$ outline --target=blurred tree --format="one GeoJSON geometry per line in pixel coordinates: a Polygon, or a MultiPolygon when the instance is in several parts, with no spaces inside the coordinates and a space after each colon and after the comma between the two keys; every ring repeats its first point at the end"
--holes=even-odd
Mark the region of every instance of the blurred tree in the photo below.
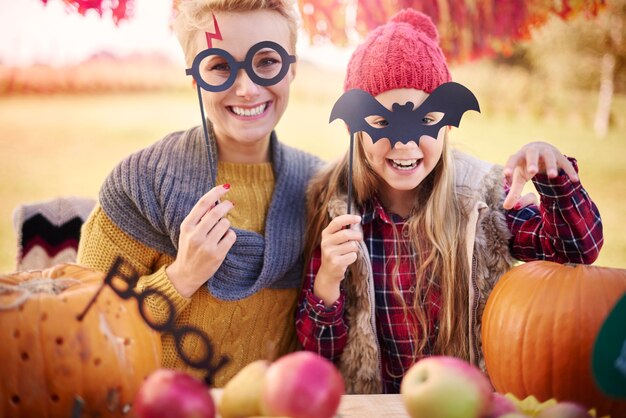
{"type": "MultiPolygon", "coordinates": [[[[595,16],[606,0],[297,0],[302,17],[304,28],[313,43],[328,41],[338,45],[346,45],[386,21],[398,11],[404,8],[414,8],[430,16],[438,27],[443,50],[450,60],[466,60],[486,55],[496,51],[508,53],[516,40],[529,38],[530,30],[543,24],[553,15],[568,19],[580,13],[595,16]]],[[[93,10],[102,15],[109,12],[116,25],[131,15],[134,0],[62,0],[68,8],[82,14],[93,10]]],[[[172,0],[174,8],[182,0],[172,0]]],[[[45,4],[50,0],[40,0],[45,4]]]]}
{"type": "Polygon", "coordinates": [[[539,29],[533,31],[532,41],[526,47],[528,59],[537,76],[553,89],[598,89],[598,101],[594,121],[594,129],[599,137],[605,136],[609,130],[611,109],[614,93],[626,92],[626,0],[608,0],[604,9],[592,20],[577,18],[566,24],[558,19],[553,19],[539,29]]]}

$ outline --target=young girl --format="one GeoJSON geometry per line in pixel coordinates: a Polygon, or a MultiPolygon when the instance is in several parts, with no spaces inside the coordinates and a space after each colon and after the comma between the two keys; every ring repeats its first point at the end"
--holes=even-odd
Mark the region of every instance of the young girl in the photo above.
{"type": "MultiPolygon", "coordinates": [[[[122,161],[107,178],[101,190],[99,204],[83,227],[78,257],[78,262],[106,272],[119,255],[140,274],[138,291],[155,289],[165,294],[173,304],[177,327],[192,326],[206,333],[214,345],[213,360],[227,356],[230,360],[215,376],[214,386],[220,387],[248,363],[260,359],[273,360],[298,348],[293,320],[302,278],[302,236],[305,230],[305,191],[310,178],[317,168],[319,159],[278,142],[274,129],[287,107],[291,83],[295,75],[296,20],[293,2],[286,0],[184,0],[179,3],[179,11],[174,25],[188,64],[187,74],[194,75],[202,105],[202,125],[171,134],[122,161]]],[[[176,341],[171,334],[163,333],[163,367],[181,369],[202,377],[206,371],[193,369],[177,354],[176,341]]],[[[157,323],[162,323],[171,312],[163,298],[151,297],[146,303],[157,323]]],[[[181,349],[190,358],[207,354],[195,338],[184,338],[181,349]]]]}
{"type": "MultiPolygon", "coordinates": [[[[443,127],[435,137],[423,136],[418,140],[400,141],[392,148],[388,139],[374,141],[365,131],[357,135],[353,172],[354,205],[360,214],[345,215],[349,157],[320,173],[310,186],[308,200],[310,219],[305,251],[308,261],[296,322],[297,335],[304,348],[316,352],[338,363],[350,393],[397,393],[404,374],[415,361],[427,355],[451,355],[483,366],[480,337],[481,314],[488,296],[498,278],[517,260],[545,259],[558,262],[593,263],[603,242],[600,215],[578,180],[576,162],[563,156],[557,149],[547,143],[531,142],[511,157],[504,167],[495,166],[449,149],[447,134],[449,127],[443,127]],[[539,206],[519,196],[526,181],[532,180],[542,200],[539,206]]],[[[358,88],[368,93],[388,109],[411,102],[417,107],[439,86],[451,80],[434,25],[427,16],[412,10],[403,10],[382,27],[376,28],[354,52],[347,70],[344,90],[358,88]]],[[[393,123],[369,112],[365,120],[373,127],[383,127],[393,123]]],[[[435,125],[443,116],[432,111],[421,122],[425,125],[435,125]]]]}

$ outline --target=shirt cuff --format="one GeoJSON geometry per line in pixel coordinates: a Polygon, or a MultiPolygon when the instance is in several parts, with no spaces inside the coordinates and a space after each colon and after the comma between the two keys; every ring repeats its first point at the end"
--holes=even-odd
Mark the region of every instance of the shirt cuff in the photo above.
{"type": "MultiPolygon", "coordinates": [[[[570,197],[582,187],[580,182],[573,183],[564,170],[560,169],[556,178],[550,178],[544,173],[539,173],[534,176],[532,180],[537,191],[540,195],[543,203],[553,202],[554,200],[558,201],[562,199],[569,201],[570,197]]],[[[576,172],[578,173],[578,168],[576,159],[569,157],[567,157],[572,164],[576,172]]]]}
{"type": "MultiPolygon", "coordinates": [[[[142,291],[148,288],[156,290],[160,292],[172,302],[173,304],[176,315],[177,315],[190,304],[191,299],[185,297],[179,293],[170,280],[165,270],[167,266],[165,265],[158,270],[150,275],[142,276],[139,280],[137,287],[140,291],[142,291]]],[[[164,310],[166,302],[162,301],[164,310]]]]}
{"type": "Polygon", "coordinates": [[[341,322],[343,318],[345,296],[343,291],[341,291],[340,296],[330,307],[326,307],[321,299],[314,295],[312,291],[307,291],[306,299],[306,309],[310,318],[318,324],[327,325],[333,325],[341,322]]]}

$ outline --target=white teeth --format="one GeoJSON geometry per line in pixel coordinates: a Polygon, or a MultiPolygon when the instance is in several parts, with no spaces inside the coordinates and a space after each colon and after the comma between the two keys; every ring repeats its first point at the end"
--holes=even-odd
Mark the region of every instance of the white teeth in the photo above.
{"type": "Polygon", "coordinates": [[[233,112],[239,116],[255,116],[259,115],[264,112],[267,106],[267,103],[265,103],[260,105],[253,108],[244,108],[232,106],[231,108],[233,112]]]}
{"type": "Polygon", "coordinates": [[[417,161],[419,160],[415,159],[405,160],[393,159],[392,162],[393,167],[402,170],[409,170],[415,168],[417,165],[417,161]]]}

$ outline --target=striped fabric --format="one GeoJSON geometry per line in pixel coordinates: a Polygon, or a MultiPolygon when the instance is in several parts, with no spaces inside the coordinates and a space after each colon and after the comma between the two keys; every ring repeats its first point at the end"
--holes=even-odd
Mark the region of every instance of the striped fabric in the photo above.
{"type": "Polygon", "coordinates": [[[81,227],[96,203],[94,199],[79,197],[59,197],[51,200],[24,204],[17,207],[13,214],[13,222],[17,237],[18,249],[16,271],[22,271],[47,268],[56,264],[67,262],[75,262],[81,227]]]}

